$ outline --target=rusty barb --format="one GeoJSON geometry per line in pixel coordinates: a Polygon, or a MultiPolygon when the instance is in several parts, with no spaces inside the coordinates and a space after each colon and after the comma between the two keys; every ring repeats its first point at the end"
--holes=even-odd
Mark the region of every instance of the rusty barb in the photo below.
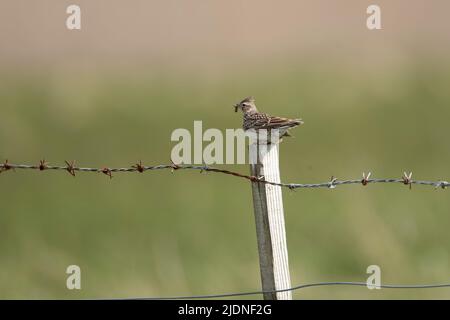
{"type": "Polygon", "coordinates": [[[362,177],[363,177],[361,181],[362,185],[365,186],[369,183],[370,175],[371,177],[371,172],[370,172],[366,175],[363,171],[362,177]]]}
{"type": "Polygon", "coordinates": [[[7,158],[0,166],[0,173],[12,170],[21,169],[32,169],[40,171],[59,170],[68,172],[71,176],[75,177],[77,172],[101,173],[107,176],[111,179],[114,173],[134,173],[132,172],[143,173],[148,171],[163,170],[170,170],[173,172],[180,170],[195,170],[201,173],[206,172],[211,172],[229,175],[239,178],[248,180],[254,183],[259,183],[288,188],[291,190],[303,188],[325,188],[334,189],[340,185],[359,184],[363,186],[375,183],[395,183],[407,185],[411,189],[413,184],[429,186],[445,189],[450,185],[450,183],[444,180],[435,181],[417,180],[412,180],[412,172],[406,173],[405,171],[400,178],[382,179],[371,178],[372,172],[367,173],[363,172],[362,179],[346,180],[340,180],[333,176],[328,182],[318,183],[279,183],[265,180],[263,176],[259,177],[243,174],[232,171],[204,165],[196,165],[176,164],[172,162],[169,164],[163,164],[147,166],[140,161],[129,167],[121,167],[117,168],[103,167],[99,168],[89,167],[82,167],[76,166],[75,160],[69,161],[65,161],[65,166],[59,166],[51,165],[44,159],[39,161],[37,165],[17,164],[10,163],[7,158]]]}

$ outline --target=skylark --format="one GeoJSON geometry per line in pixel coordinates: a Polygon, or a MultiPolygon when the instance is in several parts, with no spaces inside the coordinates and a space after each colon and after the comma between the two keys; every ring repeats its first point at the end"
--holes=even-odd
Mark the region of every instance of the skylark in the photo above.
{"type": "Polygon", "coordinates": [[[280,139],[285,136],[290,136],[288,131],[292,128],[296,127],[304,123],[303,122],[302,119],[292,119],[274,116],[269,115],[258,111],[253,97],[247,97],[240,102],[234,106],[236,112],[240,109],[243,113],[243,127],[244,131],[251,130],[266,129],[270,133],[274,130],[278,130],[278,136],[280,139]]]}

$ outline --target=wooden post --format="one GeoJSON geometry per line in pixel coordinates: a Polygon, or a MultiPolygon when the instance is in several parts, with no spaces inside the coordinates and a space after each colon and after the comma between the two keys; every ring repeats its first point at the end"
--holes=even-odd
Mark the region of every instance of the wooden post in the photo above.
{"type": "MultiPolygon", "coordinates": [[[[287,289],[291,287],[288,258],[284,216],[281,187],[256,182],[252,182],[252,189],[255,219],[257,236],[262,287],[262,291],[270,291],[283,289],[287,289]]],[[[279,161],[278,150],[280,145],[276,144],[265,145],[262,151],[261,146],[256,143],[250,145],[250,157],[256,157],[257,163],[250,165],[251,175],[258,177],[264,177],[266,181],[280,182],[279,161]]],[[[291,291],[285,291],[274,293],[264,293],[264,300],[292,300],[292,295],[291,291]]]]}

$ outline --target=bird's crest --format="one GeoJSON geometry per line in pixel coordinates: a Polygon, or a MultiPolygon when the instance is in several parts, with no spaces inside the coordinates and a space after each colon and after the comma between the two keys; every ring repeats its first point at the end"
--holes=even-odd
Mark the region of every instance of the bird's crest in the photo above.
{"type": "Polygon", "coordinates": [[[238,110],[239,106],[240,106],[245,103],[253,103],[254,105],[255,101],[255,100],[253,96],[248,96],[250,97],[247,97],[240,102],[234,105],[235,111],[236,113],[238,110]]]}
{"type": "Polygon", "coordinates": [[[244,103],[248,102],[249,103],[254,103],[255,101],[254,97],[252,96],[250,96],[244,99],[240,102],[241,104],[244,103]]]}

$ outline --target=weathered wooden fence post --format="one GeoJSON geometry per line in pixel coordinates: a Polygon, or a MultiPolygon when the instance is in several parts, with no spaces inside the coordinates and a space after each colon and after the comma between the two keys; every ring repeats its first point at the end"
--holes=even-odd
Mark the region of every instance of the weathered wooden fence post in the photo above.
{"type": "MultiPolygon", "coordinates": [[[[287,289],[291,287],[289,268],[282,195],[281,187],[257,182],[252,182],[252,190],[258,247],[261,278],[263,291],[269,291],[287,289]]],[[[261,146],[256,143],[250,145],[250,156],[257,160],[256,164],[250,164],[251,175],[258,177],[264,177],[266,181],[280,182],[279,161],[279,143],[266,145],[261,151],[261,146]]],[[[264,300],[292,300],[292,295],[291,291],[285,291],[274,293],[264,293],[264,300]]]]}

